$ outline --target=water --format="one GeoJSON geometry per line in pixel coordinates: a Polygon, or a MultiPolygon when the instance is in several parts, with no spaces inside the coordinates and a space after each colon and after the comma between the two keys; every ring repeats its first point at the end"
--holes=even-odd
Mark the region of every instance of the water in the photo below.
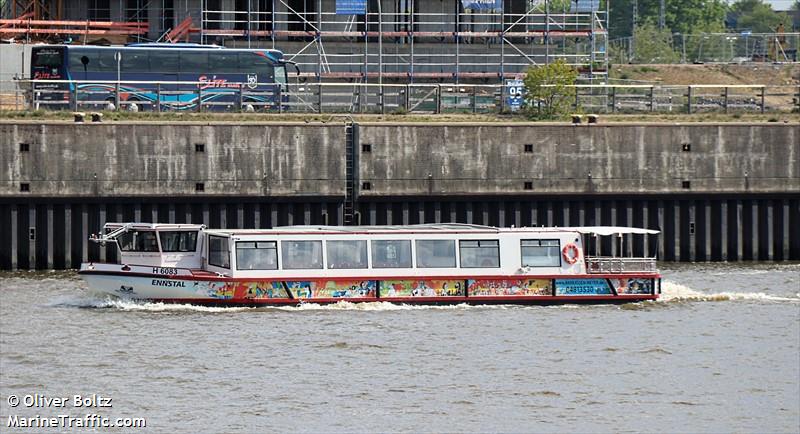
{"type": "Polygon", "coordinates": [[[0,432],[24,432],[6,427],[8,415],[53,417],[62,414],[146,418],[148,432],[252,432],[257,431],[354,432],[394,431],[625,432],[680,431],[703,432],[800,432],[800,264],[665,265],[664,295],[662,301],[618,306],[504,307],[414,307],[379,304],[258,308],[214,308],[110,301],[86,296],[84,283],[71,272],[0,274],[0,432]],[[112,398],[112,408],[9,408],[7,396],[37,394],[49,397],[98,394],[112,398]]]}

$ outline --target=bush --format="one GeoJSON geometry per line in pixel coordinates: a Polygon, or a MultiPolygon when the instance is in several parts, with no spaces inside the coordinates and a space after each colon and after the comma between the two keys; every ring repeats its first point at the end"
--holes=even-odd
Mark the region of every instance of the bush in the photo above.
{"type": "Polygon", "coordinates": [[[545,65],[533,66],[528,69],[523,82],[526,90],[525,103],[525,111],[529,116],[539,119],[551,119],[563,116],[570,113],[576,92],[574,85],[577,79],[578,71],[566,64],[562,58],[552,63],[545,65]]]}

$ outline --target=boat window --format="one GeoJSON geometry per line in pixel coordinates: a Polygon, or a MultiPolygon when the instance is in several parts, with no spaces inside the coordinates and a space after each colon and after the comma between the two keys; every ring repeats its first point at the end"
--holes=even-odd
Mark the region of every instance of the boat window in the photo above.
{"type": "Polygon", "coordinates": [[[336,240],[336,241],[326,241],[327,251],[327,265],[329,269],[362,269],[368,267],[367,258],[367,242],[364,240],[336,240]]]}
{"type": "Polygon", "coordinates": [[[417,267],[422,268],[452,268],[456,267],[455,240],[416,240],[417,267]]]}
{"type": "Polygon", "coordinates": [[[541,267],[560,267],[561,263],[560,247],[559,240],[555,239],[549,240],[521,240],[522,262],[522,266],[541,267]]]}
{"type": "Polygon", "coordinates": [[[208,259],[208,264],[224,268],[230,268],[228,238],[216,236],[209,236],[208,259]]]}
{"type": "Polygon", "coordinates": [[[459,240],[460,256],[460,263],[462,268],[500,268],[499,248],[499,244],[498,240],[459,240]]]}
{"type": "Polygon", "coordinates": [[[278,270],[277,242],[273,241],[248,241],[246,242],[236,242],[236,268],[239,270],[278,270]]]}
{"type": "Polygon", "coordinates": [[[196,250],[197,236],[197,231],[161,231],[159,235],[163,252],[193,252],[196,250]]]}
{"type": "Polygon", "coordinates": [[[283,269],[319,269],[323,268],[322,263],[322,241],[283,241],[281,244],[281,257],[283,264],[283,269]]]}
{"type": "Polygon", "coordinates": [[[153,231],[129,231],[117,237],[117,239],[119,246],[122,251],[133,252],[158,252],[159,250],[155,232],[153,231]]]}
{"type": "Polygon", "coordinates": [[[372,264],[373,268],[412,268],[411,251],[411,240],[374,240],[372,243],[372,264]]]}

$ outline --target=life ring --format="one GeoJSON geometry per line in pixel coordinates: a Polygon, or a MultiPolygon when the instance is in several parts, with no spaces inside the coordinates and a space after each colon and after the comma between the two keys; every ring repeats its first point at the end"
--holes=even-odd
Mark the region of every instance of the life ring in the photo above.
{"type": "Polygon", "coordinates": [[[571,265],[571,264],[575,264],[578,260],[580,255],[578,247],[574,243],[566,244],[562,250],[562,256],[567,263],[571,265]]]}

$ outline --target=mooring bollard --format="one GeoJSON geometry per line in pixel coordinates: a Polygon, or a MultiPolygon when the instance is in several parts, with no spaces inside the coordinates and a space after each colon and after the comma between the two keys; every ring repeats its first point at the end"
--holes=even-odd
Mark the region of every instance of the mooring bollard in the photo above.
{"type": "Polygon", "coordinates": [[[93,123],[98,123],[102,122],[102,118],[103,114],[98,112],[92,112],[90,115],[93,123]]]}
{"type": "Polygon", "coordinates": [[[80,112],[77,112],[73,113],[75,123],[84,123],[85,113],[80,112]]]}

